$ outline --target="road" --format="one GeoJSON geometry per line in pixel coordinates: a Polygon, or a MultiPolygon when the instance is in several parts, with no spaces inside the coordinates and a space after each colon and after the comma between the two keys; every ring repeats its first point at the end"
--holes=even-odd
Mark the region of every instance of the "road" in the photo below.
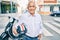
{"type": "MultiPolygon", "coordinates": [[[[59,21],[60,18],[59,17],[46,16],[46,15],[42,15],[42,21],[43,21],[43,36],[42,36],[42,40],[60,40],[60,21],[59,21]]],[[[7,25],[5,24],[3,25],[4,22],[1,24],[0,25],[2,25],[0,26],[0,35],[4,31],[5,28],[4,25],[7,25]],[[3,26],[3,27],[2,26],[3,26]]],[[[5,21],[6,23],[9,23],[5,21]]],[[[9,40],[12,40],[12,39],[9,39],[9,40]]],[[[8,18],[7,18],[8,19],[8,18]]],[[[1,19],[2,20],[2,19],[1,19]]],[[[8,20],[7,20],[8,21],[8,20]]]]}
{"type": "Polygon", "coordinates": [[[55,17],[49,16],[44,15],[43,17],[42,15],[43,25],[43,36],[42,40],[60,40],[60,23],[59,19],[60,19],[59,17],[55,17]]]}

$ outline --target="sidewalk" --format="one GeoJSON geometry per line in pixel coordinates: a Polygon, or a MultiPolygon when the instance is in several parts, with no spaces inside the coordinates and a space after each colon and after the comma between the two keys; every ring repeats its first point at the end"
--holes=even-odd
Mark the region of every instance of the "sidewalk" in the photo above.
{"type": "Polygon", "coordinates": [[[4,32],[4,28],[2,29],[0,29],[0,35],[4,32]]]}
{"type": "Polygon", "coordinates": [[[53,18],[53,20],[59,23],[60,23],[60,17],[57,17],[53,18]]]}

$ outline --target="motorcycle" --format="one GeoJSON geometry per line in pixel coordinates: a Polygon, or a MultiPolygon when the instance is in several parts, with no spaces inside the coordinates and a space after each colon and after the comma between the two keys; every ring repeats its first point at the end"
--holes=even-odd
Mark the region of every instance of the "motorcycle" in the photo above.
{"type": "Polygon", "coordinates": [[[0,35],[0,40],[9,40],[9,38],[13,39],[16,38],[20,38],[20,40],[23,40],[23,34],[24,36],[27,31],[25,24],[24,27],[24,31],[22,31],[19,25],[18,25],[16,30],[18,34],[17,36],[13,34],[13,30],[12,32],[14,22],[17,22],[15,21],[20,22],[18,20],[14,18],[9,16],[8,18],[10,19],[10,20],[6,27],[4,32],[0,35]]]}

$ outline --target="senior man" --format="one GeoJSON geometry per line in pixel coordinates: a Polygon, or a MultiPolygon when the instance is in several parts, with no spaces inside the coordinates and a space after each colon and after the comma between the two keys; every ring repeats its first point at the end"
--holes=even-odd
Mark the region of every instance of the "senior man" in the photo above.
{"type": "MultiPolygon", "coordinates": [[[[42,29],[43,25],[42,24],[42,20],[40,14],[39,14],[35,12],[36,10],[36,6],[35,2],[31,1],[29,2],[27,7],[28,11],[21,15],[20,19],[18,20],[20,20],[19,24],[24,23],[25,24],[27,29],[27,33],[24,35],[23,40],[40,40],[42,35],[42,29]]],[[[13,29],[13,31],[16,35],[17,34],[16,29],[13,29]]]]}

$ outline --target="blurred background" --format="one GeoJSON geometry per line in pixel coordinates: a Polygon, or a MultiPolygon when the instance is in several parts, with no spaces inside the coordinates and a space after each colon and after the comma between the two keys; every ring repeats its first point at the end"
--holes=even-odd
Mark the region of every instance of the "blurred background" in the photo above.
{"type": "MultiPolygon", "coordinates": [[[[43,23],[43,35],[42,40],[60,40],[60,0],[0,0],[0,35],[4,30],[9,21],[8,16],[14,17],[18,19],[21,14],[25,12],[27,12],[27,5],[29,1],[35,1],[36,3],[37,8],[36,11],[41,15],[43,23]]],[[[11,38],[10,40],[12,40],[11,38]]]]}

